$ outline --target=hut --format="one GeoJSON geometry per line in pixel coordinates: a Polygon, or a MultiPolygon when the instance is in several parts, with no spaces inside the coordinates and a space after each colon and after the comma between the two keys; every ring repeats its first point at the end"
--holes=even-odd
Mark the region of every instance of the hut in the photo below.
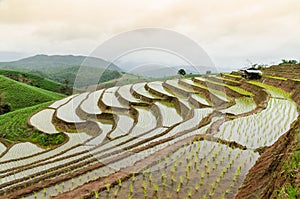
{"type": "Polygon", "coordinates": [[[259,70],[255,68],[251,67],[251,68],[242,69],[240,70],[242,75],[242,77],[246,78],[247,79],[260,79],[262,76],[262,72],[259,70]]]}

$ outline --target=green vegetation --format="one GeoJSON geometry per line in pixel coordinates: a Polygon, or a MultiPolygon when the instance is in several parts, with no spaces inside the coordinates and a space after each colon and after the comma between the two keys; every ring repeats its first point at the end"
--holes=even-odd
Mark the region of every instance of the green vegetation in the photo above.
{"type": "Polygon", "coordinates": [[[288,93],[279,88],[265,84],[261,83],[262,82],[253,81],[249,81],[249,83],[259,86],[268,90],[268,92],[269,92],[275,97],[279,96],[283,96],[285,98],[290,98],[290,93],[288,93]]]}
{"type": "Polygon", "coordinates": [[[121,73],[117,71],[110,70],[106,70],[102,68],[98,68],[86,67],[80,68],[80,66],[72,66],[66,67],[58,66],[49,69],[45,71],[39,71],[35,70],[29,72],[37,75],[51,80],[59,83],[65,85],[67,81],[69,86],[73,86],[79,88],[99,83],[97,81],[99,80],[99,82],[103,82],[118,78],[121,76],[121,73]],[[99,77],[102,73],[102,75],[99,79],[99,77]]]}
{"type": "Polygon", "coordinates": [[[71,94],[72,90],[71,88],[66,88],[65,85],[61,84],[37,75],[24,72],[15,71],[9,70],[0,70],[0,75],[2,75],[19,82],[23,83],[40,88],[50,91],[56,92],[58,93],[67,94],[67,95],[71,94]]]}
{"type": "Polygon", "coordinates": [[[31,86],[10,79],[6,77],[0,75],[0,93],[5,93],[5,95],[1,101],[4,103],[9,105],[12,111],[27,107],[28,107],[39,104],[45,102],[56,100],[63,98],[66,95],[56,93],[31,86]]]}
{"type": "Polygon", "coordinates": [[[267,75],[262,75],[263,77],[275,79],[281,80],[285,80],[283,81],[287,80],[287,78],[279,77],[267,75]]]}
{"type": "MultiPolygon", "coordinates": [[[[288,78],[280,77],[277,76],[263,75],[263,77],[267,78],[278,79],[276,80],[281,80],[285,81],[289,79],[288,78]]],[[[296,81],[300,81],[300,79],[297,79],[293,78],[290,80],[296,81]]]]}
{"type": "Polygon", "coordinates": [[[298,64],[300,63],[296,60],[290,60],[282,59],[282,62],[278,65],[293,65],[298,64]]]}
{"type": "MultiPolygon", "coordinates": [[[[178,78],[177,76],[171,77],[154,78],[150,77],[146,77],[132,74],[126,73],[123,72],[121,77],[104,82],[99,82],[99,88],[107,88],[115,86],[120,86],[124,85],[137,83],[142,82],[160,81],[162,81],[174,78],[178,78]]],[[[193,75],[193,77],[196,76],[200,76],[198,75],[193,75]]]]}
{"type": "MultiPolygon", "coordinates": [[[[189,73],[191,74],[187,74],[183,77],[188,78],[190,78],[202,76],[199,74],[193,74],[189,73]]],[[[169,77],[169,79],[170,79],[170,78],[169,77]]]]}
{"type": "Polygon", "coordinates": [[[183,69],[179,69],[177,74],[182,75],[180,76],[185,76],[186,75],[186,71],[183,69]]]}
{"type": "Polygon", "coordinates": [[[11,108],[8,104],[5,103],[4,100],[6,93],[0,93],[0,115],[5,113],[10,112],[11,108]]]}
{"type": "Polygon", "coordinates": [[[70,85],[74,85],[74,87],[79,88],[104,82],[111,80],[116,79],[122,76],[121,72],[110,70],[106,70],[102,68],[98,68],[86,67],[80,68],[80,66],[75,66],[71,67],[66,67],[68,68],[60,67],[56,67],[56,71],[50,71],[40,75],[42,76],[50,79],[57,82],[64,84],[66,80],[68,80],[70,85]]]}
{"type": "Polygon", "coordinates": [[[242,77],[240,76],[227,73],[223,73],[225,76],[232,77],[240,79],[242,79],[242,77]]]}
{"type": "Polygon", "coordinates": [[[253,93],[247,91],[239,87],[234,86],[226,85],[226,87],[230,88],[230,89],[235,91],[241,94],[249,96],[254,96],[253,93]]]}
{"type": "Polygon", "coordinates": [[[74,84],[76,78],[81,81],[76,82],[76,85],[78,88],[98,83],[94,81],[99,79],[99,75],[103,73],[104,70],[108,69],[108,72],[105,72],[108,78],[103,79],[106,81],[111,78],[116,78],[115,74],[116,75],[120,75],[121,70],[115,65],[102,59],[90,57],[80,56],[74,56],[70,55],[64,56],[56,55],[52,56],[42,55],[38,55],[26,58],[18,61],[10,62],[0,62],[0,67],[1,69],[22,71],[37,75],[60,83],[65,84],[66,79],[70,85],[74,84]],[[111,71],[118,71],[111,74],[110,75],[111,71]],[[84,63],[84,67],[80,66],[84,63]],[[85,74],[81,76],[80,74],[85,74]]]}
{"type": "Polygon", "coordinates": [[[119,78],[123,75],[121,73],[117,71],[105,70],[101,76],[99,80],[100,84],[101,82],[105,82],[115,79],[119,78]]]}
{"type": "Polygon", "coordinates": [[[239,87],[227,85],[227,84],[214,81],[209,80],[205,80],[208,82],[219,85],[224,86],[228,88],[241,94],[249,96],[253,96],[253,93],[247,91],[239,87]]]}
{"type": "Polygon", "coordinates": [[[279,190],[276,191],[275,196],[276,198],[281,199],[294,199],[298,198],[300,194],[300,190],[298,186],[288,185],[289,186],[284,186],[279,190]]]}
{"type": "Polygon", "coordinates": [[[75,66],[79,66],[83,64],[84,62],[85,66],[95,67],[99,67],[106,68],[108,65],[110,69],[120,71],[120,69],[115,65],[102,59],[94,57],[79,56],[67,55],[52,55],[50,56],[42,54],[38,55],[22,59],[17,61],[9,62],[0,62],[0,67],[3,68],[8,68],[13,69],[17,68],[22,70],[25,71],[34,71],[32,70],[41,71],[46,71],[56,67],[61,67],[65,68],[75,66]]]}
{"type": "Polygon", "coordinates": [[[32,129],[27,126],[27,120],[29,116],[45,107],[50,104],[49,102],[30,107],[19,110],[5,114],[0,116],[0,137],[6,139],[12,143],[17,142],[25,142],[27,141],[45,146],[55,145],[63,143],[67,139],[66,135],[62,133],[49,135],[32,129]]]}
{"type": "Polygon", "coordinates": [[[1,97],[0,95],[1,113],[4,115],[0,115],[0,137],[5,139],[12,143],[29,141],[30,142],[36,143],[42,146],[47,146],[60,144],[65,141],[67,135],[61,134],[63,133],[50,135],[32,129],[27,126],[27,120],[30,115],[48,105],[51,101],[63,98],[65,95],[56,93],[48,90],[55,90],[60,89],[62,85],[40,77],[26,73],[22,73],[15,71],[10,71],[0,70],[0,74],[6,75],[4,76],[0,75],[0,89],[1,97]],[[35,86],[38,86],[42,88],[33,87],[35,86]],[[45,90],[41,88],[49,89],[45,90]]]}
{"type": "Polygon", "coordinates": [[[289,161],[285,162],[284,168],[285,174],[286,177],[295,178],[297,174],[297,172],[300,168],[300,150],[297,150],[293,152],[291,156],[289,161]]]}

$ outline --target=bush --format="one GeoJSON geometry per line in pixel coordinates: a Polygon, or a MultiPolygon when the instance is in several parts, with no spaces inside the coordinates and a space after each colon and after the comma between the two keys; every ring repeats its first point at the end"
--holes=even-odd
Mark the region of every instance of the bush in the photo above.
{"type": "Polygon", "coordinates": [[[278,65],[295,65],[299,63],[297,60],[287,60],[283,59],[281,63],[278,65]]]}

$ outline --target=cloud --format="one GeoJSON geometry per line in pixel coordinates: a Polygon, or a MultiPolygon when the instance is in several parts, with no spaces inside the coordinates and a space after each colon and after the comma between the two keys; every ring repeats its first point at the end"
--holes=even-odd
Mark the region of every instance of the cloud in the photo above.
{"type": "Polygon", "coordinates": [[[256,56],[273,58],[288,55],[300,59],[295,52],[299,47],[300,23],[300,2],[296,0],[233,0],[229,1],[217,0],[155,0],[151,1],[145,0],[118,1],[90,0],[54,0],[50,1],[42,0],[1,0],[0,5],[0,36],[2,40],[0,47],[0,51],[20,51],[36,53],[75,53],[87,54],[103,41],[121,32],[144,27],[157,27],[166,28],[180,32],[199,42],[218,63],[228,57],[227,65],[235,64],[234,59],[240,59],[235,63],[240,63],[243,58],[256,56]]]}

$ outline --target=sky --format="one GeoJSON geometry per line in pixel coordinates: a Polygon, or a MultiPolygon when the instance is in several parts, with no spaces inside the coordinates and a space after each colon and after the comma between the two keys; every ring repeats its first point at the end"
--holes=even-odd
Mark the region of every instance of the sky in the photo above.
{"type": "Polygon", "coordinates": [[[165,28],[185,35],[199,44],[209,56],[218,68],[240,68],[251,63],[258,63],[271,64],[276,63],[283,59],[300,59],[300,11],[300,0],[182,0],[112,0],[108,1],[102,0],[0,0],[0,61],[7,61],[37,54],[60,54],[89,55],[103,42],[123,32],[145,27],[165,28]]]}

